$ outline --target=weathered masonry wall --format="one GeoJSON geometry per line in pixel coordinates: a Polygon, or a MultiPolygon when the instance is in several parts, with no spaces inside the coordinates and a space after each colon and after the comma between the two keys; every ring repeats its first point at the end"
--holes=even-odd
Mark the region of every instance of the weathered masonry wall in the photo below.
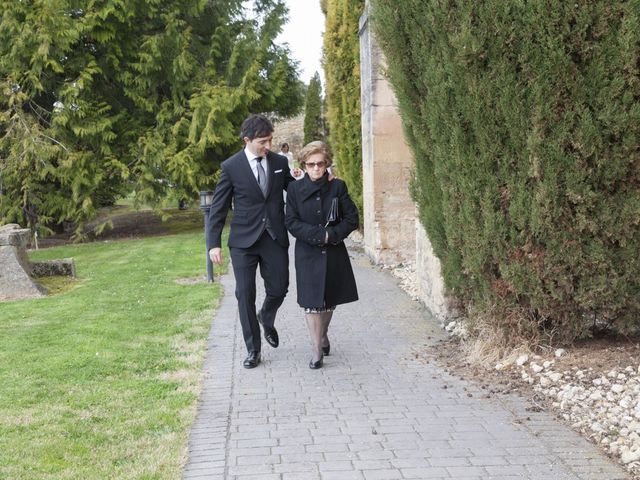
{"type": "Polygon", "coordinates": [[[408,263],[415,264],[416,280],[421,301],[438,317],[443,320],[448,316],[439,261],[433,252],[430,241],[417,217],[416,207],[409,194],[409,184],[415,163],[410,149],[406,143],[395,96],[383,73],[385,65],[383,54],[377,45],[369,23],[370,4],[367,0],[365,10],[360,20],[361,97],[362,115],[364,238],[364,250],[375,262],[387,264],[408,263]]]}
{"type": "Polygon", "coordinates": [[[361,67],[362,96],[363,170],[363,194],[365,250],[376,262],[391,263],[410,261],[415,260],[415,206],[408,193],[409,183],[413,166],[413,160],[410,150],[404,140],[401,121],[397,111],[396,99],[388,83],[382,74],[384,67],[383,58],[369,28],[368,15],[365,11],[360,23],[361,67]]]}

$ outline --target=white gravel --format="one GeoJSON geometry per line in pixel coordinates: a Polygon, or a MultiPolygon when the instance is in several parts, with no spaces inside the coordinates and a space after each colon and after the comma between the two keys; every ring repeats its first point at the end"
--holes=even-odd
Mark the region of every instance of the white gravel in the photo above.
{"type": "Polygon", "coordinates": [[[635,478],[640,478],[640,367],[630,365],[620,371],[597,372],[593,368],[583,371],[575,367],[569,370],[560,371],[556,369],[554,360],[545,360],[535,356],[534,361],[513,364],[513,368],[520,369],[522,380],[532,385],[535,391],[551,401],[553,408],[575,429],[586,437],[599,444],[609,453],[620,461],[635,478]]]}

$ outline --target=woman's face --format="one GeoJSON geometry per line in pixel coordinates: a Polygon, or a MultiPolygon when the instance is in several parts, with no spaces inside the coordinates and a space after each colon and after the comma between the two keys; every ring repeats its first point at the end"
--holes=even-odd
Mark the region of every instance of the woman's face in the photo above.
{"type": "Polygon", "coordinates": [[[327,168],[325,159],[324,154],[320,153],[316,153],[308,157],[305,162],[305,171],[313,181],[317,180],[323,176],[327,168]]]}

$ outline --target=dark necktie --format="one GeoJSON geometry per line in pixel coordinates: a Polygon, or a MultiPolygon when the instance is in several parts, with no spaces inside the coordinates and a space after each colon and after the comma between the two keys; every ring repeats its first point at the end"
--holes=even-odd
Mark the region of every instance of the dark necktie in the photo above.
{"type": "MultiPolygon", "coordinates": [[[[255,159],[257,163],[257,180],[265,198],[267,197],[267,180],[265,171],[261,163],[262,159],[261,157],[256,157],[255,159]]],[[[274,241],[276,238],[275,234],[272,228],[268,215],[264,218],[265,224],[265,229],[274,241]]]]}
{"type": "Polygon", "coordinates": [[[265,198],[267,194],[267,180],[265,171],[261,163],[262,159],[261,157],[256,157],[257,167],[257,180],[260,187],[262,191],[265,198]]]}

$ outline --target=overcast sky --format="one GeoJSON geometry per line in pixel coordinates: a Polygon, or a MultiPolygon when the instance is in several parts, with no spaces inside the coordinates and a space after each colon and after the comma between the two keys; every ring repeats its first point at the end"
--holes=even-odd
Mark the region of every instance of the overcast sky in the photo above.
{"type": "Polygon", "coordinates": [[[324,31],[324,16],[320,8],[320,0],[288,0],[284,1],[288,5],[290,20],[284,27],[283,31],[276,41],[280,43],[288,43],[294,58],[300,62],[299,67],[301,78],[307,85],[315,71],[319,72],[323,85],[324,83],[324,76],[321,66],[322,44],[322,35],[324,31]]]}

